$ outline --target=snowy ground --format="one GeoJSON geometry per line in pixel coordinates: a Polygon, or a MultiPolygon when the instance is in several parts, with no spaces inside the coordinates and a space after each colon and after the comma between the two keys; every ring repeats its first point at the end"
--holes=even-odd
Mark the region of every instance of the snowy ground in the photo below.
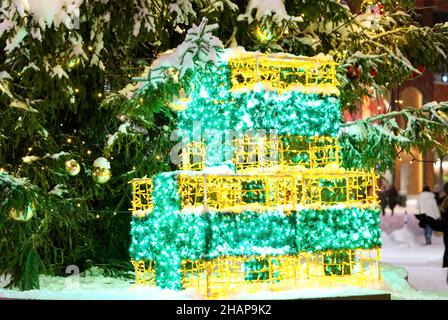
{"type": "MultiPolygon", "coordinates": [[[[382,218],[381,227],[383,231],[382,268],[383,283],[369,289],[352,287],[320,289],[295,289],[279,292],[265,291],[257,293],[240,293],[228,298],[230,299],[286,299],[357,295],[368,294],[390,293],[393,299],[448,299],[447,270],[441,267],[444,248],[442,237],[433,235],[433,245],[424,245],[423,231],[418,226],[417,221],[413,215],[415,211],[415,204],[413,200],[409,200],[406,208],[398,207],[392,217],[388,209],[386,216],[382,218]],[[409,282],[404,279],[407,275],[409,282]]],[[[191,289],[179,292],[146,287],[135,287],[130,279],[118,279],[100,276],[93,273],[77,278],[48,277],[41,276],[41,290],[22,291],[1,289],[8,280],[0,278],[0,298],[19,299],[93,300],[117,300],[164,299],[168,300],[189,299],[205,299],[203,295],[196,291],[191,289]]]]}
{"type": "Polygon", "coordinates": [[[386,210],[386,216],[382,217],[381,228],[383,232],[382,237],[383,246],[382,249],[382,261],[397,266],[405,268],[408,273],[408,279],[410,284],[415,288],[424,291],[439,293],[444,293],[448,296],[447,269],[442,268],[442,261],[444,249],[442,234],[433,233],[432,240],[432,245],[426,245],[422,229],[418,225],[418,220],[413,216],[416,212],[414,200],[408,200],[406,208],[400,207],[396,208],[393,217],[389,209],[386,210]]]}

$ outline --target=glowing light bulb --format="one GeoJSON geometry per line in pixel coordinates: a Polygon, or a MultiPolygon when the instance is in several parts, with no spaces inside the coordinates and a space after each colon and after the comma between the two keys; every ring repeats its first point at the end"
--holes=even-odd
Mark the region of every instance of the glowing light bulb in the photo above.
{"type": "Polygon", "coordinates": [[[204,98],[208,98],[209,96],[208,92],[206,91],[204,87],[201,87],[200,93],[200,97],[204,98]]]}

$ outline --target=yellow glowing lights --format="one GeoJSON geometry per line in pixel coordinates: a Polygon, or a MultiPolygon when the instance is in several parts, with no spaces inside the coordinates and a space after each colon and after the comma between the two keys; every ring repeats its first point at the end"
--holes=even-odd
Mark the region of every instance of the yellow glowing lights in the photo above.
{"type": "Polygon", "coordinates": [[[260,27],[258,26],[255,31],[255,37],[262,43],[266,43],[272,40],[273,39],[273,35],[272,34],[270,31],[264,30],[260,27]]]}
{"type": "Polygon", "coordinates": [[[336,71],[335,62],[331,59],[323,55],[314,57],[299,57],[286,54],[274,54],[247,53],[234,57],[229,60],[229,65],[231,69],[231,76],[232,90],[254,90],[260,82],[265,89],[282,92],[286,90],[295,90],[312,93],[339,94],[337,87],[338,83],[336,76],[336,71]]]}
{"type": "Polygon", "coordinates": [[[182,170],[188,170],[186,171],[195,170],[201,170],[205,167],[206,155],[206,148],[205,143],[193,141],[185,145],[182,149],[181,157],[182,161],[182,165],[181,166],[182,170]]]}
{"type": "MultiPolygon", "coordinates": [[[[216,168],[206,166],[216,162],[214,157],[219,155],[207,149],[206,141],[194,141],[182,147],[180,170],[172,173],[166,181],[160,176],[156,176],[155,184],[160,188],[160,182],[169,181],[168,187],[170,200],[166,202],[158,191],[153,199],[154,181],[146,177],[132,180],[132,211],[136,224],[152,222],[151,218],[159,219],[159,213],[169,212],[189,219],[191,213],[236,214],[235,219],[247,220],[245,214],[249,212],[255,216],[277,211],[290,217],[311,211],[318,216],[337,210],[350,215],[351,210],[375,214],[377,205],[377,176],[373,170],[352,170],[341,168],[340,148],[337,138],[326,136],[314,136],[316,131],[296,131],[286,128],[282,133],[304,132],[309,138],[291,134],[277,137],[255,136],[238,137],[226,145],[233,154],[216,168]],[[157,210],[151,215],[155,205],[157,210]]],[[[330,246],[301,247],[293,251],[276,251],[277,255],[268,250],[254,255],[253,251],[243,251],[242,255],[215,254],[205,260],[195,258],[207,256],[197,254],[177,257],[176,264],[170,274],[158,275],[158,284],[188,288],[197,288],[208,297],[228,296],[234,290],[280,289],[295,286],[311,288],[344,284],[364,286],[380,279],[380,251],[376,242],[368,245],[370,249],[363,243],[356,249],[349,249],[346,244],[359,245],[344,236],[341,243],[336,243],[330,246]],[[322,248],[340,248],[342,242],[343,250],[322,250],[322,248]]],[[[231,91],[276,91],[280,95],[290,90],[304,93],[330,95],[330,97],[316,97],[332,105],[328,100],[339,94],[335,63],[331,57],[321,54],[314,57],[299,57],[283,53],[267,54],[254,52],[235,55],[229,59],[231,91]]],[[[178,254],[175,249],[170,251],[161,243],[161,250],[168,250],[153,261],[131,261],[135,269],[135,284],[156,285],[155,268],[166,265],[159,257],[178,254]]],[[[194,105],[183,89],[169,107],[178,111],[194,105]]],[[[273,38],[272,34],[258,27],[255,34],[266,43],[273,38]]],[[[139,251],[146,249],[146,242],[137,240],[139,248],[133,258],[142,259],[149,256],[139,251]]],[[[215,105],[222,104],[218,96],[209,96],[210,92],[201,89],[200,97],[211,99],[215,105]]],[[[161,155],[155,154],[157,160],[162,159],[161,155]]],[[[157,240],[147,245],[158,245],[157,240]]],[[[197,222],[200,229],[204,224],[197,222]]]]}
{"type": "MultiPolygon", "coordinates": [[[[324,286],[328,287],[342,285],[363,286],[381,280],[379,264],[380,258],[380,249],[348,249],[332,251],[323,251],[314,253],[302,252],[296,255],[262,256],[249,256],[239,257],[233,256],[221,257],[210,260],[183,260],[181,270],[183,288],[192,288],[197,289],[207,297],[212,298],[226,297],[231,293],[243,289],[255,292],[261,289],[279,290],[300,284],[300,288],[312,288],[324,286]],[[260,268],[253,270],[248,270],[247,265],[257,261],[260,268]],[[350,259],[342,261],[336,257],[343,255],[350,257],[350,259]]],[[[135,284],[140,285],[155,285],[154,265],[151,261],[146,268],[145,261],[132,261],[135,271],[135,284]]]]}
{"type": "Polygon", "coordinates": [[[147,269],[144,261],[139,261],[131,260],[132,265],[134,266],[135,272],[135,284],[138,285],[154,285],[155,283],[155,274],[154,267],[152,261],[149,264],[147,269]]]}
{"type": "Polygon", "coordinates": [[[263,212],[270,209],[280,209],[287,212],[305,207],[315,209],[321,209],[327,206],[343,205],[347,207],[356,207],[369,208],[377,204],[376,185],[376,175],[372,172],[363,172],[339,170],[329,173],[318,169],[310,170],[299,173],[279,173],[220,175],[205,174],[197,175],[190,175],[180,174],[178,178],[182,209],[194,209],[202,207],[206,210],[232,212],[236,213],[248,210],[263,212]],[[328,199],[324,198],[324,194],[330,192],[340,197],[328,199]],[[250,186],[257,185],[256,189],[250,186]]]}
{"type": "MultiPolygon", "coordinates": [[[[242,138],[234,140],[234,149],[235,149],[233,162],[238,172],[248,168],[265,168],[277,166],[295,166],[294,170],[298,169],[297,165],[302,165],[306,168],[321,168],[326,166],[330,169],[334,167],[338,168],[340,160],[340,149],[337,138],[319,136],[309,138],[298,136],[287,135],[287,140],[294,139],[297,141],[302,142],[297,145],[285,143],[282,135],[272,140],[267,137],[255,137],[245,136],[242,138]],[[295,162],[292,159],[303,159],[295,162]]],[[[185,145],[182,149],[181,158],[182,158],[181,169],[187,171],[196,170],[201,170],[205,167],[206,153],[206,145],[202,142],[197,142],[193,141],[185,145]]]]}
{"type": "MultiPolygon", "coordinates": [[[[359,171],[340,168],[340,148],[336,138],[328,137],[317,137],[307,138],[289,135],[299,141],[299,147],[283,142],[283,137],[279,138],[275,145],[278,149],[278,158],[273,160],[272,154],[274,148],[268,138],[245,137],[234,141],[235,151],[233,160],[236,168],[236,172],[224,174],[201,173],[205,166],[205,144],[201,142],[192,142],[183,147],[181,168],[185,171],[197,171],[187,174],[179,173],[178,178],[179,192],[181,199],[181,208],[186,212],[200,208],[205,211],[222,211],[238,213],[246,210],[263,211],[276,208],[289,212],[305,207],[315,209],[338,205],[349,207],[369,208],[377,204],[377,175],[372,171],[359,171]],[[330,192],[335,196],[329,199],[323,195],[330,192]],[[294,163],[291,159],[304,159],[294,163]]],[[[152,178],[133,179],[133,211],[141,218],[152,209],[151,194],[153,190],[152,178]]]]}
{"type": "Polygon", "coordinates": [[[153,184],[152,179],[135,179],[130,182],[132,183],[133,199],[132,203],[133,205],[133,214],[138,215],[139,211],[151,210],[153,208],[153,204],[152,200],[151,195],[153,191],[153,184]]]}

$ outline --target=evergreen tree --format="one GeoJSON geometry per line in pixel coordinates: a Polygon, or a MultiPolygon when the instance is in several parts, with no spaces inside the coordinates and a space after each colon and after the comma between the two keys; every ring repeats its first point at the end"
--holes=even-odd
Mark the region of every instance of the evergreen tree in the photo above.
{"type": "MultiPolygon", "coordinates": [[[[92,263],[103,265],[108,270],[128,270],[129,214],[131,191],[127,182],[133,178],[173,169],[169,161],[170,131],[176,122],[175,113],[166,107],[178,93],[194,67],[191,63],[205,59],[200,53],[220,46],[214,36],[220,39],[224,47],[243,45],[246,49],[302,55],[330,54],[337,61],[342,107],[354,112],[364,96],[375,97],[421,73],[420,66],[437,71],[447,66],[448,23],[427,27],[420,26],[411,0],[376,1],[254,0],[245,1],[217,0],[2,0],[0,7],[0,272],[13,275],[11,285],[26,289],[38,288],[38,274],[44,272],[62,274],[67,265],[74,264],[86,268],[92,263]],[[95,183],[94,160],[105,156],[110,162],[112,177],[106,184],[95,183]],[[189,53],[190,60],[180,55],[173,65],[162,65],[158,55],[181,44],[177,52],[189,53]],[[144,84],[135,79],[150,79],[144,84]],[[138,95],[149,90],[152,94],[138,95]],[[76,174],[78,162],[81,170],[76,174]]],[[[427,105],[419,111],[407,110],[380,118],[345,124],[348,128],[340,140],[349,150],[344,159],[347,166],[357,166],[358,159],[373,167],[379,158],[382,162],[381,170],[390,165],[398,147],[437,147],[442,153],[446,136],[447,103],[427,105]],[[406,128],[397,126],[395,116],[405,116],[406,128]]]]}

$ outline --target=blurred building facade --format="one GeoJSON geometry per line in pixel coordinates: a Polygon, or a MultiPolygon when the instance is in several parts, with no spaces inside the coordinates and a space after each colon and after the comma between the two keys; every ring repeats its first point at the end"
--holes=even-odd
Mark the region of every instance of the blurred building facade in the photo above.
{"type": "MultiPolygon", "coordinates": [[[[448,70],[440,70],[436,73],[424,70],[423,75],[407,81],[402,85],[392,90],[388,96],[372,100],[368,99],[364,100],[358,113],[347,117],[354,119],[364,118],[378,114],[385,113],[389,110],[398,110],[405,107],[412,107],[419,108],[424,104],[433,101],[448,101],[448,70]]],[[[424,185],[428,185],[433,190],[441,187],[441,184],[448,181],[448,155],[440,157],[434,152],[427,152],[423,154],[416,150],[411,150],[410,153],[401,152],[397,160],[393,172],[386,173],[385,178],[385,183],[390,185],[393,183],[402,195],[412,196],[418,194],[422,189],[424,185]]],[[[448,21],[448,0],[416,0],[417,11],[420,15],[420,24],[427,26],[433,26],[434,24],[448,21]]]]}

